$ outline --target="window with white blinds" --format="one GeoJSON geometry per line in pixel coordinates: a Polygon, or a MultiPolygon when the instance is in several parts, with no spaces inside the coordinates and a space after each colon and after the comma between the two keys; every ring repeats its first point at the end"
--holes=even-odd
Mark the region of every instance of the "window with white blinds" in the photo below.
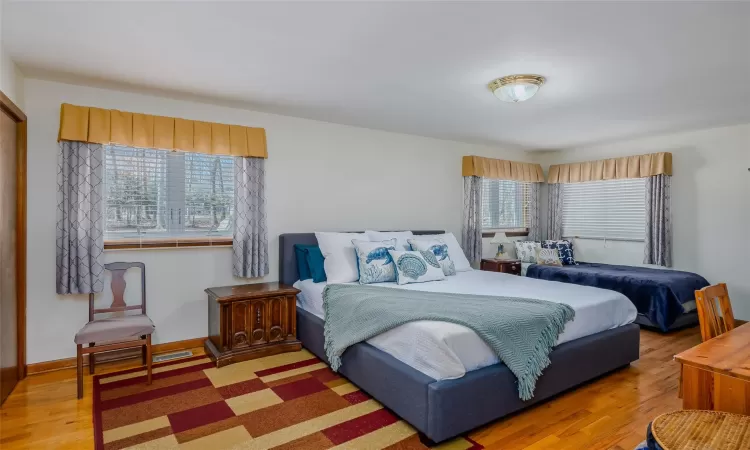
{"type": "Polygon", "coordinates": [[[563,236],[569,238],[573,237],[641,241],[645,239],[645,178],[614,180],[563,184],[563,236]]]}
{"type": "Polygon", "coordinates": [[[529,182],[522,182],[507,180],[488,179],[484,178],[482,182],[482,226],[484,230],[499,230],[503,229],[522,230],[526,229],[528,225],[531,186],[529,182]]]}
{"type": "Polygon", "coordinates": [[[105,240],[144,238],[158,238],[216,236],[231,236],[234,199],[233,176],[233,157],[114,146],[107,146],[105,150],[105,160],[104,175],[106,207],[105,240]]]}

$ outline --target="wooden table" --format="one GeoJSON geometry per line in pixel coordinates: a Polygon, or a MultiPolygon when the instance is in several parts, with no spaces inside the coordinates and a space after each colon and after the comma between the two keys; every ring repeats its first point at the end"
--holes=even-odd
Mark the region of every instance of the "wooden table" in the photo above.
{"type": "Polygon", "coordinates": [[[696,346],[675,356],[676,360],[682,365],[682,381],[683,409],[698,409],[722,411],[750,415],[750,322],[717,337],[696,346]]]}
{"type": "Polygon", "coordinates": [[[220,367],[237,362],[301,349],[301,343],[296,336],[296,294],[301,292],[294,287],[275,282],[210,288],[205,290],[208,296],[208,325],[209,337],[204,344],[207,355],[220,367]]]}

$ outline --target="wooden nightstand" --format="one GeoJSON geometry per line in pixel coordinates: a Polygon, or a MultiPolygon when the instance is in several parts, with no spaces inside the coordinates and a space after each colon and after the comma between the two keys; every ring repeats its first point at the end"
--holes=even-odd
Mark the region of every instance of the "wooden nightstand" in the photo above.
{"type": "Polygon", "coordinates": [[[207,355],[216,362],[218,368],[232,363],[301,349],[301,343],[296,336],[296,294],[301,292],[293,287],[275,282],[210,288],[205,290],[208,295],[208,332],[209,336],[204,345],[207,355]]]}
{"type": "Polygon", "coordinates": [[[481,270],[499,272],[517,275],[521,275],[521,261],[516,259],[481,259],[481,270]]]}

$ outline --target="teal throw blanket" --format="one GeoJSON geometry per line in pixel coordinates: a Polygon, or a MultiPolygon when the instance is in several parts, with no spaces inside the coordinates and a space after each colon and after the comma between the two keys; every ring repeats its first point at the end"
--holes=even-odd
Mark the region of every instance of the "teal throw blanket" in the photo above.
{"type": "Polygon", "coordinates": [[[332,284],[325,287],[324,296],[325,324],[324,329],[326,354],[333,370],[337,371],[341,365],[341,356],[348,347],[376,336],[408,322],[423,320],[451,322],[465,326],[473,330],[490,346],[500,359],[517,377],[519,396],[524,401],[532,398],[538,377],[550,363],[549,354],[566,323],[574,318],[576,312],[568,305],[540,300],[519,298],[448,293],[437,293],[372,286],[341,284],[332,284]]]}

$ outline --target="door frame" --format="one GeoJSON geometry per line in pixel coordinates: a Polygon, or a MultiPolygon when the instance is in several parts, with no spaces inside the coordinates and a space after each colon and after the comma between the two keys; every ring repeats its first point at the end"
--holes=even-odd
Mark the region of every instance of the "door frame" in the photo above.
{"type": "Polygon", "coordinates": [[[23,111],[0,90],[0,109],[15,121],[17,134],[16,145],[16,184],[17,193],[16,200],[16,270],[17,284],[16,288],[17,334],[17,364],[19,381],[26,377],[26,292],[27,288],[26,279],[26,260],[27,204],[27,118],[23,111]]]}

